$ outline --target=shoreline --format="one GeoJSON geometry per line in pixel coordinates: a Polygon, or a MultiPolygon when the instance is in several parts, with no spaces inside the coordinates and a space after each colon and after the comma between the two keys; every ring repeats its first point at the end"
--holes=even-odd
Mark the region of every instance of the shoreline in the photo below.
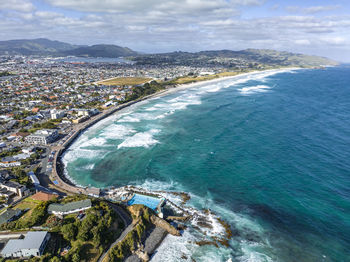
{"type": "MultiPolygon", "coordinates": [[[[74,193],[83,194],[95,197],[106,196],[106,187],[102,188],[86,187],[79,185],[69,176],[67,168],[63,163],[62,159],[65,153],[74,141],[79,138],[81,134],[100,121],[122,110],[140,102],[145,101],[172,94],[184,90],[198,86],[217,83],[222,81],[234,79],[259,73],[267,73],[282,72],[292,70],[302,69],[300,68],[283,68],[279,69],[274,69],[259,71],[255,71],[238,74],[234,76],[218,77],[218,78],[186,84],[182,84],[177,86],[172,86],[148,96],[111,108],[82,124],[76,127],[76,131],[62,144],[62,148],[56,151],[55,155],[54,155],[52,176],[59,184],[55,186],[69,193],[74,193]],[[101,196],[101,191],[104,193],[101,196]]],[[[173,202],[169,200],[170,209],[180,211],[184,217],[189,218],[193,216],[202,217],[202,221],[204,228],[200,229],[206,234],[206,227],[216,226],[204,221],[206,221],[208,215],[209,215],[224,228],[226,238],[219,239],[218,242],[213,241],[205,242],[197,241],[197,245],[212,245],[216,246],[220,243],[227,245],[231,230],[228,224],[215,214],[209,210],[202,212],[193,208],[184,206],[180,207],[173,202]]],[[[167,237],[165,231],[161,237],[156,234],[149,233],[143,243],[150,243],[153,248],[150,252],[152,255],[159,248],[167,237]]],[[[159,195],[168,195],[169,192],[163,191],[164,192],[151,191],[140,188],[131,187],[131,191],[148,193],[159,195]]],[[[129,186],[125,185],[121,187],[118,189],[127,188],[130,190],[129,186]]],[[[185,205],[186,201],[183,199],[182,205],[185,205]]],[[[50,176],[50,180],[53,181],[50,176]]]]}
{"type": "Polygon", "coordinates": [[[100,114],[93,117],[86,121],[74,127],[71,134],[61,146],[57,146],[52,149],[56,151],[53,158],[53,167],[50,179],[55,188],[64,192],[90,195],[97,196],[97,192],[105,188],[99,188],[80,185],[65,172],[66,168],[62,161],[62,158],[71,145],[81,134],[100,121],[122,110],[140,102],[150,100],[175,93],[184,90],[204,84],[209,84],[251,75],[259,73],[275,72],[282,71],[304,69],[299,67],[291,67],[289,68],[278,68],[258,71],[258,70],[249,72],[239,73],[233,76],[224,76],[208,80],[198,81],[198,82],[182,84],[174,86],[170,86],[153,94],[122,104],[118,105],[106,110],[100,114]]]}

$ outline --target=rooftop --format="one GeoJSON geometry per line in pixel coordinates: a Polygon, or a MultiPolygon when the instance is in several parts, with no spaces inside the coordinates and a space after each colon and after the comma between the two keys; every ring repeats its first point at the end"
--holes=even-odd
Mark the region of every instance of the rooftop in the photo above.
{"type": "Polygon", "coordinates": [[[24,239],[19,239],[9,240],[9,241],[1,252],[1,254],[11,254],[19,251],[23,249],[39,249],[46,236],[49,233],[46,231],[40,231],[36,232],[28,232],[25,237],[24,239]]]}
{"type": "Polygon", "coordinates": [[[68,212],[79,209],[83,208],[87,208],[91,207],[92,204],[90,199],[84,199],[86,200],[77,201],[64,204],[50,204],[48,208],[48,212],[64,212],[62,213],[68,212]]]}
{"type": "Polygon", "coordinates": [[[14,217],[18,216],[20,214],[21,210],[17,209],[14,209],[8,208],[5,212],[0,215],[0,225],[7,222],[9,220],[13,218],[14,217]]]}

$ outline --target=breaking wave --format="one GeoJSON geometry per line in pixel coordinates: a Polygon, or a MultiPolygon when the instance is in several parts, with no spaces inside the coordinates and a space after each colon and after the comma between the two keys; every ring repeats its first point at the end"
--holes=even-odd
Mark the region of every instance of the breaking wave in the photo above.
{"type": "Polygon", "coordinates": [[[132,136],[125,139],[122,143],[118,145],[118,149],[122,148],[133,147],[145,147],[147,148],[155,144],[159,143],[159,141],[153,138],[153,135],[158,133],[161,130],[153,129],[152,130],[145,132],[136,133],[136,134],[132,136]]]}
{"type": "Polygon", "coordinates": [[[244,95],[248,95],[251,94],[265,92],[272,88],[270,86],[262,85],[256,85],[258,86],[246,87],[239,89],[239,92],[244,95]]]}
{"type": "MultiPolygon", "coordinates": [[[[157,251],[150,260],[154,262],[163,261],[225,261],[246,261],[267,262],[274,261],[264,251],[270,249],[269,242],[266,238],[266,232],[259,224],[247,216],[235,212],[218,204],[209,196],[205,198],[190,193],[191,199],[183,208],[193,216],[191,223],[183,232],[181,237],[173,236],[169,234],[161,244],[157,251]],[[218,221],[216,212],[227,221],[235,232],[236,238],[229,241],[230,249],[220,245],[217,247],[210,245],[201,246],[195,243],[202,240],[209,241],[213,238],[225,234],[225,229],[222,224],[218,221]],[[204,216],[210,228],[200,227],[204,216]],[[212,211],[208,213],[203,210],[208,208],[212,211]]],[[[182,199],[177,195],[171,194],[172,191],[179,192],[186,191],[184,187],[179,183],[174,181],[166,182],[146,179],[140,186],[140,187],[152,192],[161,191],[162,195],[177,205],[181,206],[182,199]]]]}

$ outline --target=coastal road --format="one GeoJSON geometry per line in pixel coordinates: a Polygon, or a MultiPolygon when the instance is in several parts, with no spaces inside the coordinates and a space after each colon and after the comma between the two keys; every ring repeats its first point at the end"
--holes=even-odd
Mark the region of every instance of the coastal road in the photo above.
{"type": "Polygon", "coordinates": [[[132,220],[129,214],[120,207],[117,205],[110,203],[110,205],[113,209],[119,216],[123,221],[125,226],[127,226],[122,233],[115,242],[113,242],[110,246],[105,252],[99,259],[98,262],[102,262],[108,254],[111,249],[121,241],[125,238],[125,237],[134,227],[133,223],[132,225],[132,220]]]}

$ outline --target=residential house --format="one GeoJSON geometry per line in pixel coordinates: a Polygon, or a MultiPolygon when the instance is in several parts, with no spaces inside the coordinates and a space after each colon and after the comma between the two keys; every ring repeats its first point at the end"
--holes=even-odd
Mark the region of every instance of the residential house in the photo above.
{"type": "Polygon", "coordinates": [[[54,203],[49,205],[48,208],[48,213],[63,216],[61,215],[65,215],[78,212],[85,210],[86,210],[92,207],[92,203],[90,199],[84,199],[86,200],[77,201],[64,204],[58,204],[54,203]]]}
{"type": "Polygon", "coordinates": [[[14,209],[8,208],[5,212],[0,215],[0,225],[6,223],[10,222],[16,219],[22,214],[22,210],[18,209],[14,209]]]}
{"type": "Polygon", "coordinates": [[[29,190],[26,188],[27,187],[16,182],[10,181],[5,181],[7,182],[0,183],[0,188],[0,194],[4,194],[9,195],[3,190],[1,190],[2,189],[6,189],[6,191],[12,192],[21,197],[29,195],[29,190]]]}

